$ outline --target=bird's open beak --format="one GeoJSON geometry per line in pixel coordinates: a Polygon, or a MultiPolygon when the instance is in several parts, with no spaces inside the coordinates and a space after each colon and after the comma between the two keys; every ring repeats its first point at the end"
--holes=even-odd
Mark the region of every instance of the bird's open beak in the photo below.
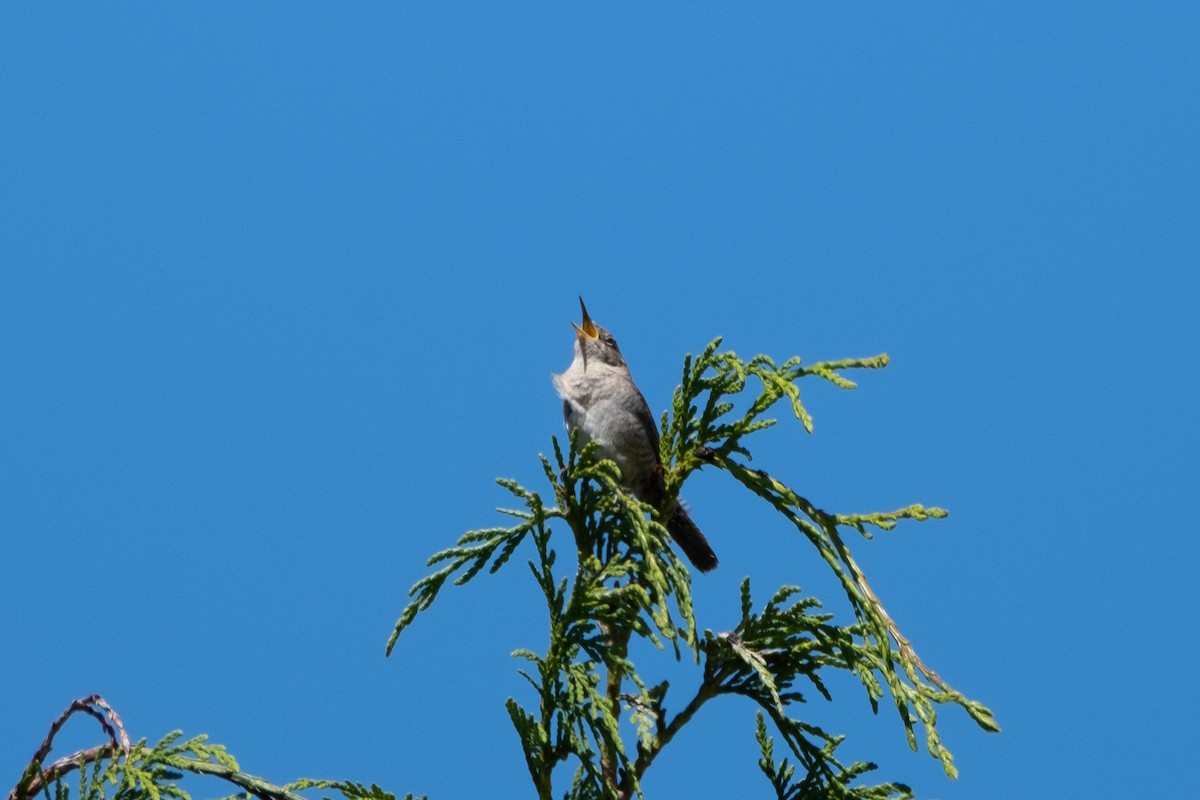
{"type": "Polygon", "coordinates": [[[590,319],[585,305],[581,297],[579,297],[582,315],[582,321],[581,325],[577,325],[573,322],[571,323],[576,332],[577,337],[581,339],[585,337],[593,339],[598,339],[598,329],[594,322],[590,319]]]}

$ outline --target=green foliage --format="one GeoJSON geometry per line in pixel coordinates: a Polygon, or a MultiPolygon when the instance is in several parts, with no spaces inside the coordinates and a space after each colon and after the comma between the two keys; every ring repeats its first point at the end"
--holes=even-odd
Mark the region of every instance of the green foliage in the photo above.
{"type": "Polygon", "coordinates": [[[859,776],[876,768],[873,764],[860,762],[844,768],[834,757],[833,751],[841,741],[840,737],[830,740],[822,751],[823,761],[822,768],[817,770],[809,769],[805,776],[798,781],[794,781],[795,768],[786,757],[779,765],[774,762],[773,741],[768,734],[763,714],[759,711],[756,715],[756,736],[762,755],[758,763],[776,793],[778,800],[826,800],[831,797],[850,798],[857,800],[887,800],[891,798],[906,800],[913,797],[911,789],[906,785],[897,783],[886,783],[868,787],[859,786],[847,789],[859,776]],[[820,779],[832,771],[834,779],[832,784],[824,782],[820,779]]]}
{"type": "Polygon", "coordinates": [[[917,657],[870,587],[841,535],[844,527],[870,538],[869,528],[891,530],[901,519],[922,520],[947,516],[944,510],[916,505],[885,513],[831,515],[765,472],[750,469],[745,437],[776,424],[764,414],[785,397],[792,413],[810,433],[813,421],[801,401],[799,380],[814,375],[847,390],[856,386],[841,373],[851,369],[885,367],[887,355],[803,366],[797,357],[779,366],[763,355],[744,362],[731,352],[719,352],[717,339],[696,358],[687,357],[671,414],[662,416],[661,458],[666,470],[668,507],[689,474],[707,464],[719,468],[769,504],[810,543],[841,585],[854,617],[854,623],[837,626],[815,598],[797,599],[798,587],[781,587],[758,615],[753,612],[749,579],[742,583],[740,621],[727,633],[697,635],[689,571],[671,549],[668,535],[651,508],[624,492],[615,463],[597,459],[594,444],[580,450],[574,437],[566,454],[554,439],[554,460],[541,459],[555,504],[511,480],[499,481],[525,508],[500,511],[519,520],[515,526],[471,531],[428,561],[440,569],[417,582],[386,646],[390,654],[403,630],[434,601],[447,580],[465,584],[489,565],[492,573],[504,565],[527,537],[536,551],[528,565],[546,603],[550,635],[546,653],[514,652],[532,666],[519,672],[536,691],[537,709],[526,709],[511,697],[506,703],[539,798],[553,797],[552,772],[559,763],[572,762],[576,768],[567,798],[625,798],[642,795],[640,781],[657,756],[708,700],[723,694],[742,695],[760,707],[758,740],[763,753],[762,767],[780,798],[839,797],[872,799],[911,795],[903,784],[858,785],[859,778],[875,766],[864,762],[844,766],[834,754],[843,739],[792,716],[803,684],[829,700],[823,670],[845,670],[860,679],[873,708],[888,694],[914,750],[919,722],[928,750],[954,778],[953,760],[936,731],[936,704],[958,704],[985,730],[999,730],[989,710],[952,689],[917,657]],[[634,636],[703,664],[700,689],[673,715],[667,712],[667,683],[648,684],[627,655],[634,636]],[[572,533],[573,571],[559,567],[550,523],[558,520],[572,533]],[[800,779],[788,758],[776,766],[763,715],[771,720],[804,773],[800,779]],[[760,388],[740,416],[733,398],[745,393],[752,377],[760,388]],[[627,711],[637,735],[626,742],[618,726],[621,711],[627,711]]]}
{"type": "MultiPolygon", "coordinates": [[[[912,797],[911,789],[899,783],[863,784],[861,778],[876,767],[867,761],[844,764],[836,754],[844,739],[802,719],[795,713],[807,689],[831,701],[826,671],[844,671],[857,677],[875,711],[885,696],[896,710],[911,748],[919,749],[917,732],[951,778],[956,769],[937,732],[937,705],[958,705],[987,732],[999,730],[989,709],[957,692],[922,662],[870,587],[841,534],[850,529],[870,540],[873,530],[892,530],[900,521],[945,518],[945,510],[914,505],[890,512],[839,514],[826,512],[766,472],[750,468],[746,437],[776,424],[764,415],[782,399],[808,432],[813,420],[802,403],[799,380],[814,375],[846,390],[855,388],[844,371],[886,367],[887,356],[804,365],[796,357],[779,366],[763,355],[744,362],[715,340],[697,358],[687,357],[670,414],[663,414],[660,440],[669,509],[688,475],[707,464],[720,469],[771,506],[809,543],[840,584],[854,621],[843,625],[796,586],[784,586],[756,613],[749,578],[743,579],[736,623],[723,633],[699,632],[692,603],[690,570],[672,551],[669,535],[652,508],[624,492],[618,467],[573,437],[566,452],[553,440],[553,459],[540,458],[553,502],[511,480],[498,481],[522,507],[499,510],[517,524],[468,532],[427,562],[437,569],[417,582],[387,644],[388,654],[419,613],[429,608],[449,579],[457,586],[504,566],[527,539],[534,550],[527,564],[546,604],[550,636],[546,652],[514,651],[528,666],[517,671],[532,687],[537,707],[527,708],[510,697],[506,705],[539,798],[555,797],[552,778],[559,764],[574,766],[566,798],[641,798],[641,781],[659,754],[711,698],[738,695],[758,706],[756,737],[762,756],[758,764],[780,800],[827,798],[874,800],[912,797]],[[697,664],[702,676],[696,692],[674,712],[667,707],[668,683],[646,681],[628,654],[635,637],[697,664]],[[784,742],[789,753],[777,763],[767,719],[784,742]],[[572,533],[566,543],[554,537],[553,524],[572,533]],[[558,560],[564,545],[573,556],[564,567],[558,560]],[[744,394],[749,404],[738,414],[736,401],[744,394]],[[621,732],[624,713],[631,725],[621,732]]],[[[131,743],[118,716],[98,695],[75,701],[54,724],[7,800],[111,800],[192,800],[179,781],[191,776],[207,775],[235,787],[226,800],[312,800],[312,794],[336,793],[346,800],[397,800],[376,785],[305,779],[279,786],[245,772],[222,746],[173,732],[154,745],[131,743]],[[108,741],[48,763],[56,732],[77,712],[97,719],[108,741]]]]}
{"type": "MultiPolygon", "coordinates": [[[[8,794],[8,800],[71,800],[72,787],[78,800],[191,800],[191,796],[179,782],[190,776],[213,776],[238,790],[221,800],[312,800],[311,792],[324,789],[319,796],[328,798],[326,791],[336,792],[347,800],[398,800],[395,796],[375,786],[368,787],[353,782],[303,779],[281,786],[242,771],[237,762],[221,745],[209,743],[203,735],[184,740],[180,731],[169,733],[152,747],[144,739],[132,744],[119,717],[100,696],[95,695],[74,701],[52,726],[48,735],[14,789],[8,794]],[[70,717],[77,713],[89,714],[99,722],[108,739],[107,743],[45,763],[57,733],[70,717]]],[[[411,793],[405,800],[417,800],[411,793]]]]}

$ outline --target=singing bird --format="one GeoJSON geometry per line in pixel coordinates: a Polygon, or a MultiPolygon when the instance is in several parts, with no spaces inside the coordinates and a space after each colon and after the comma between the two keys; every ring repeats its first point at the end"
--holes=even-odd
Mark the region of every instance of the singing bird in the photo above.
{"type": "MultiPolygon", "coordinates": [[[[620,469],[624,485],[641,500],[659,509],[665,494],[664,472],[659,455],[659,432],[646,400],[632,379],[630,371],[612,334],[592,321],[581,297],[582,323],[575,326],[574,359],[565,373],[552,376],[554,385],[563,402],[564,421],[569,431],[579,430],[581,442],[596,441],[602,456],[615,462],[620,469]]],[[[704,573],[718,566],[717,556],[681,503],[677,502],[664,526],[693,565],[704,573]]]]}

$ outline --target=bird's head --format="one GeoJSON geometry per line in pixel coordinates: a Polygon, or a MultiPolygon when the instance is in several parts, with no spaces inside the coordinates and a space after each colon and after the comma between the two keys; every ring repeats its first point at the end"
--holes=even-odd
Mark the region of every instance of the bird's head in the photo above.
{"type": "Polygon", "coordinates": [[[583,357],[585,370],[589,361],[595,360],[612,366],[627,367],[615,339],[611,333],[598,325],[590,318],[581,296],[580,303],[583,321],[578,325],[571,323],[576,333],[575,349],[577,354],[583,357]]]}

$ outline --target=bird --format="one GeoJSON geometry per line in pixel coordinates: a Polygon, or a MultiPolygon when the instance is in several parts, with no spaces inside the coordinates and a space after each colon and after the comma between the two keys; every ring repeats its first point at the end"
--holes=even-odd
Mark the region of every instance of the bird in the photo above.
{"type": "MultiPolygon", "coordinates": [[[[569,431],[578,431],[580,444],[595,440],[602,457],[614,461],[620,470],[624,486],[637,497],[660,511],[666,492],[664,472],[659,453],[659,432],[647,402],[633,380],[628,366],[613,335],[592,321],[581,296],[582,323],[571,322],[575,335],[573,361],[565,372],[552,376],[553,383],[563,402],[564,423],[569,431]]],[[[664,525],[691,563],[702,572],[712,571],[718,564],[717,556],[682,504],[677,500],[664,525]]]]}

